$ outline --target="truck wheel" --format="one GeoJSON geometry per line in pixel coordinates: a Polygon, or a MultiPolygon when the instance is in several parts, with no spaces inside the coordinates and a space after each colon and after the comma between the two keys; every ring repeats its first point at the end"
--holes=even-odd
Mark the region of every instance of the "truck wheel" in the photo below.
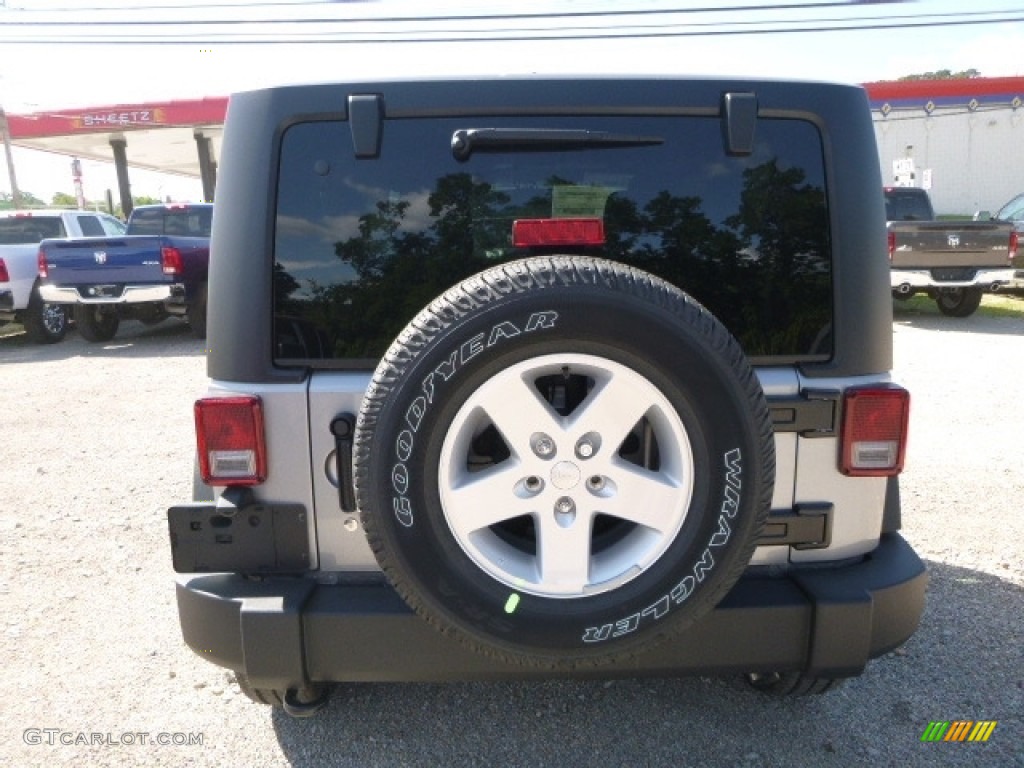
{"type": "Polygon", "coordinates": [[[825,693],[836,688],[844,682],[845,678],[816,677],[806,676],[796,671],[789,672],[747,673],[744,677],[746,683],[756,690],[769,695],[783,697],[791,697],[820,694],[825,693]]]}
{"type": "Polygon", "coordinates": [[[64,305],[47,303],[42,301],[37,292],[33,289],[23,322],[27,335],[31,341],[41,344],[50,344],[60,342],[66,335],[68,328],[68,318],[67,311],[64,305]]]}
{"type": "Polygon", "coordinates": [[[158,304],[142,304],[134,307],[132,316],[143,324],[149,326],[157,325],[166,319],[169,315],[162,305],[158,304]]]}
{"type": "Polygon", "coordinates": [[[981,288],[962,288],[945,289],[938,292],[935,299],[940,312],[947,316],[961,318],[969,316],[975,312],[980,305],[982,294],[981,288]]]}
{"type": "Polygon", "coordinates": [[[762,390],[739,345],[713,316],[683,292],[648,274],[615,263],[580,257],[545,257],[500,266],[469,279],[439,297],[405,328],[378,366],[357,420],[354,459],[356,493],[368,540],[383,570],[409,605],[434,626],[475,650],[513,663],[563,669],[591,666],[640,652],[687,627],[717,604],[747,565],[769,506],[774,477],[773,434],[762,390]]]}
{"type": "Polygon", "coordinates": [[[115,310],[100,305],[75,305],[73,314],[76,325],[80,334],[89,342],[103,342],[112,339],[116,333],[119,325],[119,318],[115,310]]]}
{"type": "Polygon", "coordinates": [[[198,293],[195,299],[189,306],[187,310],[187,319],[194,337],[200,339],[205,339],[206,335],[207,305],[207,283],[203,282],[198,291],[198,293]]]}

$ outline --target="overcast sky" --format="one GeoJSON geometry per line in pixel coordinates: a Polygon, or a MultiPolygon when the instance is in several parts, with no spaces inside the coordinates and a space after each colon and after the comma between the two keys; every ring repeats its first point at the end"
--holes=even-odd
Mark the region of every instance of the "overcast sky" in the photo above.
{"type": "MultiPolygon", "coordinates": [[[[667,73],[822,79],[864,83],[942,69],[978,69],[983,76],[1024,75],[1024,9],[1006,0],[858,3],[803,2],[749,9],[757,4],[703,0],[700,13],[679,2],[585,0],[553,2],[401,2],[393,0],[336,3],[262,2],[171,0],[124,2],[116,0],[8,0],[0,13],[0,104],[11,114],[217,95],[282,83],[415,75],[559,73],[667,73]],[[902,23],[931,25],[885,29],[902,23]],[[432,19],[407,20],[428,12],[432,19]]],[[[72,191],[68,159],[18,151],[15,157],[19,186],[48,201],[55,191],[72,191]]],[[[134,193],[199,198],[198,183],[133,173],[134,193]]],[[[90,162],[85,167],[86,196],[96,197],[113,184],[110,170],[90,162]]],[[[0,191],[10,191],[5,165],[0,155],[0,191]]]]}

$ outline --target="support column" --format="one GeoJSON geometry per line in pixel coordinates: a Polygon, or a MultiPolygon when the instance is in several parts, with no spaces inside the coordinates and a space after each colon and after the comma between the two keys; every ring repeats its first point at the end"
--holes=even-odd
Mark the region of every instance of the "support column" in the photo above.
{"type": "Polygon", "coordinates": [[[212,140],[207,137],[200,131],[195,131],[194,136],[197,148],[204,202],[213,202],[215,193],[216,181],[216,164],[213,158],[212,140]]]}
{"type": "Polygon", "coordinates": [[[5,113],[2,107],[0,107],[0,136],[2,139],[8,171],[12,197],[12,203],[15,210],[21,207],[21,201],[20,192],[17,181],[11,148],[11,140],[7,118],[5,113]]]}
{"type": "Polygon", "coordinates": [[[126,140],[122,137],[110,138],[109,142],[112,147],[117,178],[122,214],[127,218],[133,209],[133,205],[129,180],[126,153],[126,140]]]}

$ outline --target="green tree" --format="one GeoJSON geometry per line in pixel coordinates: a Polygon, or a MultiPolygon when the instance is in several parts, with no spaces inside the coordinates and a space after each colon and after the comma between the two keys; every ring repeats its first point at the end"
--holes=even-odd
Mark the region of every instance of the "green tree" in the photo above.
{"type": "MultiPolygon", "coordinates": [[[[23,190],[19,191],[20,199],[20,207],[24,208],[45,207],[45,202],[31,193],[23,190]]],[[[0,209],[11,209],[15,208],[12,194],[7,192],[0,192],[0,209]]]]}
{"type": "Polygon", "coordinates": [[[73,195],[62,192],[56,192],[53,196],[51,203],[54,207],[69,208],[73,208],[77,207],[77,198],[73,195]]]}
{"type": "Polygon", "coordinates": [[[941,80],[949,80],[972,79],[979,78],[981,75],[980,71],[974,68],[970,68],[959,72],[953,72],[949,69],[944,69],[936,71],[909,75],[901,77],[897,80],[902,81],[941,80]]]}

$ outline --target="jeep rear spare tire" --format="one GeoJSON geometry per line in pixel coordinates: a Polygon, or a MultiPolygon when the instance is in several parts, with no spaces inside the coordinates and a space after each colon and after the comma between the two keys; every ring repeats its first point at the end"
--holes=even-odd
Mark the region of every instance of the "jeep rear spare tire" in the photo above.
{"type": "Polygon", "coordinates": [[[356,493],[368,539],[383,570],[409,605],[435,626],[479,651],[516,663],[562,668],[592,665],[637,653],[687,627],[716,605],[747,565],[769,507],[774,478],[773,435],[763,392],[738,343],[701,305],[666,282],[620,264],[581,257],[539,257],[496,267],[469,279],[439,297],[406,327],[380,362],[358,418],[354,454],[356,493]]]}

